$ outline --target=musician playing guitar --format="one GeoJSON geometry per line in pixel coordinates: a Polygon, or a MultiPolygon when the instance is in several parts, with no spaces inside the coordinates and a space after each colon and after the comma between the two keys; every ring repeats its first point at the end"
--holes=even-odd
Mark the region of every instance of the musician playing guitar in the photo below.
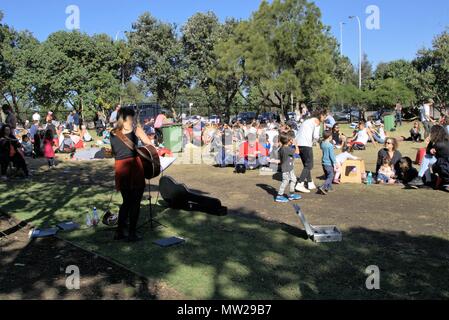
{"type": "Polygon", "coordinates": [[[135,111],[131,108],[121,108],[118,114],[116,126],[111,133],[111,144],[112,150],[115,160],[115,178],[116,190],[121,193],[123,200],[119,213],[118,226],[114,239],[121,240],[126,238],[125,231],[126,225],[129,219],[129,228],[128,241],[133,242],[137,241],[141,239],[137,234],[136,230],[140,212],[140,206],[146,184],[143,164],[136,148],[139,138],[145,146],[152,143],[141,127],[134,125],[135,111]]]}

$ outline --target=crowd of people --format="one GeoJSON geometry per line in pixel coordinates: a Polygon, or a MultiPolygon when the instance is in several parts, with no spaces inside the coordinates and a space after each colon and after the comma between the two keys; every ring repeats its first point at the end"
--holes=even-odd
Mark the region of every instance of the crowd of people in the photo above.
{"type": "MultiPolygon", "coordinates": [[[[320,194],[326,194],[333,191],[332,185],[339,183],[343,163],[349,159],[357,159],[352,151],[365,150],[368,144],[383,145],[378,154],[374,176],[375,182],[390,184],[400,182],[415,188],[427,185],[448,189],[449,181],[449,119],[444,116],[438,124],[430,115],[429,108],[434,104],[431,100],[422,106],[421,121],[414,122],[409,132],[409,137],[400,137],[396,138],[388,136],[381,121],[374,121],[372,118],[353,124],[353,135],[345,136],[331,113],[324,110],[317,110],[312,115],[308,112],[304,115],[303,107],[297,116],[281,123],[277,120],[270,120],[265,122],[253,121],[249,123],[217,124],[189,123],[183,126],[183,145],[190,143],[197,146],[209,148],[217,166],[235,166],[240,171],[259,169],[271,173],[282,173],[283,181],[276,201],[283,202],[296,198],[293,192],[308,193],[317,189],[320,194]],[[412,155],[405,157],[398,151],[398,146],[401,141],[425,142],[427,147],[419,170],[413,168],[412,155]],[[311,173],[314,165],[313,147],[318,144],[322,151],[322,163],[325,182],[322,186],[316,186],[311,173]],[[293,164],[296,159],[300,159],[303,165],[302,172],[296,177],[293,164]],[[290,193],[284,194],[289,185],[290,193]]],[[[46,157],[49,168],[56,168],[55,153],[73,154],[92,138],[76,111],[71,111],[65,121],[56,121],[54,114],[48,111],[42,124],[39,113],[33,114],[31,123],[27,121],[22,129],[17,128],[17,120],[9,105],[3,105],[4,123],[0,125],[0,150],[1,180],[7,180],[7,169],[11,166],[23,171],[25,177],[30,177],[26,157],[46,157]]],[[[164,111],[154,119],[145,119],[142,128],[151,143],[163,147],[162,127],[169,122],[164,111]]],[[[108,119],[99,111],[95,118],[95,125],[98,136],[102,137],[105,143],[110,144],[110,131],[116,126],[121,106],[117,106],[108,119]]]]}
{"type": "Polygon", "coordinates": [[[47,113],[43,122],[41,122],[41,115],[37,112],[32,115],[32,121],[26,120],[23,126],[18,126],[16,117],[10,106],[6,104],[2,106],[2,110],[5,117],[4,122],[0,124],[0,164],[1,166],[0,179],[4,181],[8,179],[8,168],[14,168],[21,171],[25,179],[29,178],[30,174],[27,163],[27,158],[35,158],[44,157],[47,159],[48,167],[53,170],[56,166],[55,157],[56,153],[68,154],[71,156],[79,149],[84,147],[85,143],[93,140],[85,125],[81,125],[80,117],[76,111],[71,111],[66,120],[67,121],[58,121],[52,111],[47,113]]]}
{"type": "Polygon", "coordinates": [[[310,193],[313,189],[324,195],[333,191],[332,184],[339,184],[342,164],[349,159],[359,159],[353,155],[353,151],[364,150],[369,143],[379,147],[375,170],[372,174],[374,181],[380,184],[389,184],[402,183],[409,187],[416,188],[427,185],[449,191],[449,119],[442,117],[439,124],[433,119],[423,117],[422,121],[429,120],[432,124],[413,123],[409,137],[389,137],[381,121],[374,121],[371,117],[354,125],[354,130],[352,136],[345,136],[340,130],[340,126],[327,110],[318,110],[307,119],[299,122],[292,120],[282,124],[274,120],[263,123],[256,121],[245,123],[200,125],[191,124],[184,127],[184,143],[190,142],[197,146],[206,145],[210,147],[210,151],[214,157],[217,166],[234,166],[240,170],[242,166],[246,170],[259,169],[275,173],[282,172],[282,183],[275,201],[284,202],[298,198],[293,192],[310,193]],[[413,167],[412,155],[403,156],[399,150],[400,141],[426,142],[427,150],[419,171],[413,167]],[[319,144],[322,151],[322,160],[325,182],[322,186],[316,186],[311,174],[314,165],[313,146],[319,144]],[[293,164],[299,157],[303,165],[302,172],[296,177],[293,164]],[[289,185],[290,193],[284,194],[289,185]]]}

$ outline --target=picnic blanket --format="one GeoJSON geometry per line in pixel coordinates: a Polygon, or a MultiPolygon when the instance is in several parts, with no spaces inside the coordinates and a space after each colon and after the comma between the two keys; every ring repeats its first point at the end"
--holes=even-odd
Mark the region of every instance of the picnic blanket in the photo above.
{"type": "Polygon", "coordinates": [[[82,161],[86,161],[97,160],[105,159],[104,150],[103,150],[99,148],[89,148],[91,149],[77,150],[74,156],[74,160],[82,161]]]}

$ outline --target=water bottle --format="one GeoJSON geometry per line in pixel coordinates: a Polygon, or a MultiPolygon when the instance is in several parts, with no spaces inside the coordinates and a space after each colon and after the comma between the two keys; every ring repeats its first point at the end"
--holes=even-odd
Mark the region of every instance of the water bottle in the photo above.
{"type": "Polygon", "coordinates": [[[95,226],[97,226],[99,222],[99,219],[96,207],[94,207],[93,210],[93,219],[92,224],[95,226]]]}
{"type": "Polygon", "coordinates": [[[91,227],[92,225],[92,220],[90,214],[91,213],[87,213],[86,218],[86,223],[87,227],[91,227]]]}
{"type": "Polygon", "coordinates": [[[372,178],[373,180],[372,172],[369,172],[368,174],[367,181],[367,185],[372,185],[372,178]]]}

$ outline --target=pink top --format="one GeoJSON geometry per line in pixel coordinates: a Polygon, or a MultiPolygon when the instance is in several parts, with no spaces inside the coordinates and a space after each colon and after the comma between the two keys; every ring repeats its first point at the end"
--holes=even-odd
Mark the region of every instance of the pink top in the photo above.
{"type": "Polygon", "coordinates": [[[55,153],[53,147],[53,140],[44,139],[44,156],[47,158],[53,158],[55,157],[55,153]]]}
{"type": "Polygon", "coordinates": [[[165,115],[161,114],[159,114],[156,119],[154,124],[154,128],[159,128],[157,129],[161,128],[164,123],[165,118],[166,119],[165,115]]]}

